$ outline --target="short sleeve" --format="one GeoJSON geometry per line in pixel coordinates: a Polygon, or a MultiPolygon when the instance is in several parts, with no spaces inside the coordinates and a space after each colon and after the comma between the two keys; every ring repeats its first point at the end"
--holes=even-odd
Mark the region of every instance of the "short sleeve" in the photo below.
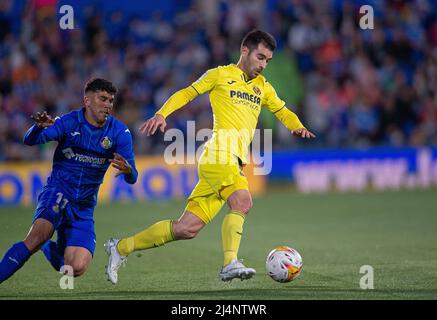
{"type": "Polygon", "coordinates": [[[219,76],[219,71],[218,67],[216,68],[210,69],[203,74],[198,80],[193,83],[192,82],[192,87],[196,90],[199,95],[212,90],[216,84],[219,76]]]}

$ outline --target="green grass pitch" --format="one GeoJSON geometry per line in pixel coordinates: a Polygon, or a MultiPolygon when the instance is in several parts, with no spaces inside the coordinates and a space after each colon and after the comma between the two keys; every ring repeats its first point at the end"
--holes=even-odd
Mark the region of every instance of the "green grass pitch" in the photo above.
{"type": "MultiPolygon", "coordinates": [[[[107,258],[102,245],[109,236],[122,237],[136,233],[152,223],[162,219],[177,218],[184,207],[184,201],[164,202],[123,203],[98,206],[95,212],[97,243],[95,255],[90,267],[84,276],[74,279],[74,290],[62,290],[59,285],[60,275],[53,270],[40,251],[36,254],[11,278],[0,285],[0,299],[195,299],[260,299],[296,300],[301,299],[437,299],[437,194],[435,189],[425,190],[376,193],[372,192],[342,194],[304,195],[286,191],[272,191],[263,197],[254,199],[254,206],[245,224],[239,257],[248,265],[258,270],[256,276],[248,281],[235,280],[230,283],[221,283],[217,276],[222,260],[220,229],[225,209],[193,240],[169,243],[164,247],[143,251],[140,256],[134,252],[129,258],[126,266],[120,269],[118,285],[112,285],[106,279],[104,268],[107,258]],[[265,259],[268,252],[277,245],[290,245],[300,252],[304,261],[303,274],[293,282],[284,284],[274,282],[265,273],[265,259]],[[363,264],[372,266],[374,273],[374,289],[364,290],[360,288],[360,268],[363,264]]],[[[24,238],[32,218],[33,208],[1,208],[0,213],[0,256],[4,254],[11,244],[24,238]]]]}

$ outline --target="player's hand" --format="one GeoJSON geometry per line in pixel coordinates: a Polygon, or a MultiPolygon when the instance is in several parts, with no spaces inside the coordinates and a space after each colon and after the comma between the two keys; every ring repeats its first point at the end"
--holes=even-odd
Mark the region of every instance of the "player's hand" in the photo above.
{"type": "Polygon", "coordinates": [[[156,115],[145,122],[141,125],[140,130],[141,133],[146,133],[148,137],[149,136],[154,134],[159,127],[161,129],[159,130],[163,133],[167,124],[165,119],[162,115],[158,114],[156,114],[156,115]]]}
{"type": "Polygon", "coordinates": [[[315,138],[316,136],[311,132],[304,128],[300,129],[291,131],[292,133],[293,134],[302,138],[315,138]]]}
{"type": "Polygon", "coordinates": [[[55,123],[55,119],[53,119],[50,115],[49,116],[45,110],[42,114],[39,112],[34,116],[35,115],[31,115],[31,118],[34,119],[34,120],[36,124],[39,128],[45,128],[50,126],[54,124],[55,123]]]}
{"type": "Polygon", "coordinates": [[[114,153],[114,159],[109,159],[109,162],[111,162],[113,167],[119,170],[116,174],[115,177],[117,177],[122,174],[124,174],[128,175],[132,173],[132,168],[130,164],[119,154],[118,153],[114,153]]]}

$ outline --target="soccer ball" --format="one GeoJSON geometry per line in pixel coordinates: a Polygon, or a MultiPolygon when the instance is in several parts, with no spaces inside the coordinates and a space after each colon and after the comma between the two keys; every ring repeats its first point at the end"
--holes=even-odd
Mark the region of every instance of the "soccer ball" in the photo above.
{"type": "Polygon", "coordinates": [[[295,249],[285,246],[279,246],[272,250],[268,255],[266,261],[266,269],[269,276],[274,280],[278,282],[289,282],[293,280],[298,277],[302,270],[303,266],[303,261],[301,255],[295,249]]]}

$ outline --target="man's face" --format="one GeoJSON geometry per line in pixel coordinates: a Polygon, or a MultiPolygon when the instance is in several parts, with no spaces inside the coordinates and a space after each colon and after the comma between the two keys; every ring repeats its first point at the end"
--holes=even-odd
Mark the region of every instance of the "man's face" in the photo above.
{"type": "Polygon", "coordinates": [[[88,117],[91,121],[98,125],[103,125],[106,121],[107,117],[110,113],[113,107],[114,95],[109,93],[105,91],[101,91],[93,92],[91,91],[85,94],[84,101],[88,117]]]}
{"type": "Polygon", "coordinates": [[[258,76],[266,68],[268,63],[272,58],[273,52],[269,49],[262,43],[260,43],[257,48],[256,48],[249,52],[249,48],[245,47],[242,48],[242,54],[244,62],[245,70],[249,77],[252,79],[258,76]]]}

